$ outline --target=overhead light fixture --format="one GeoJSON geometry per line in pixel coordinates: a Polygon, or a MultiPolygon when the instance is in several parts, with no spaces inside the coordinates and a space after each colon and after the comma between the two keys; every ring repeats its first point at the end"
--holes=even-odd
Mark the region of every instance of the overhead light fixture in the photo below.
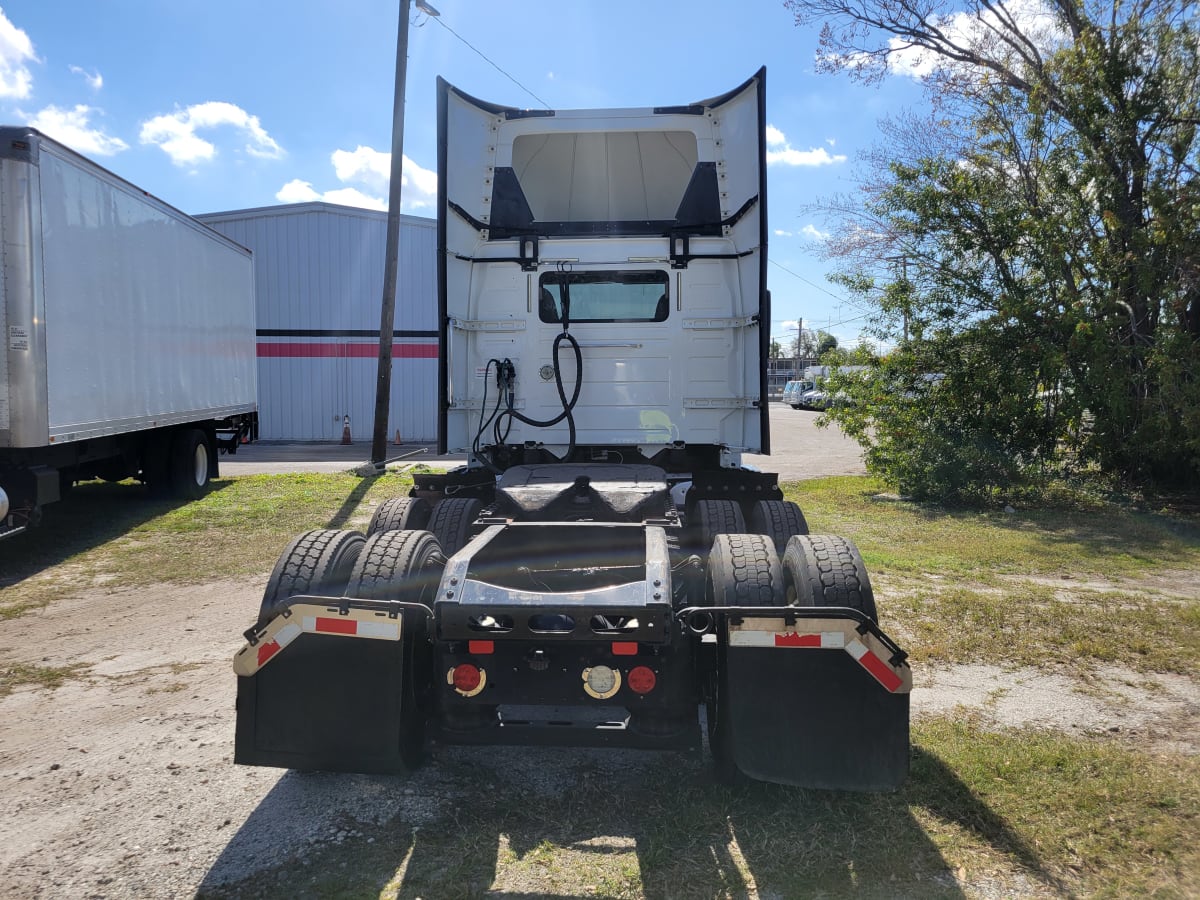
{"type": "Polygon", "coordinates": [[[415,5],[418,10],[432,17],[439,17],[441,13],[424,0],[415,0],[415,5]]]}

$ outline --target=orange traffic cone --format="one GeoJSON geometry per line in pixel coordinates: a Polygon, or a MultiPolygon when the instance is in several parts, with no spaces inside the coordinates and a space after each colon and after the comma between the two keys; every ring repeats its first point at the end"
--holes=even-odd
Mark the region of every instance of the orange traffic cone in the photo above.
{"type": "Polygon", "coordinates": [[[343,430],[341,442],[342,445],[348,445],[352,444],[350,428],[350,419],[349,415],[345,415],[344,418],[343,430]]]}
{"type": "Polygon", "coordinates": [[[394,440],[394,445],[398,446],[402,445],[401,433],[398,428],[395,433],[394,440]]]}

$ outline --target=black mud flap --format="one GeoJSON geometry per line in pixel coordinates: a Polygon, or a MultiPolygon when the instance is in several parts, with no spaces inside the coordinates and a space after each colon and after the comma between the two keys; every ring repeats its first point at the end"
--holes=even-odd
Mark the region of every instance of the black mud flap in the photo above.
{"type": "Polygon", "coordinates": [[[728,716],[730,748],[735,766],[752,779],[811,788],[865,791],[895,790],[906,780],[909,766],[909,694],[912,676],[901,651],[880,633],[860,630],[861,620],[848,616],[833,618],[802,618],[787,626],[781,618],[729,618],[726,625],[724,715],[728,716]]]}
{"type": "Polygon", "coordinates": [[[376,618],[354,611],[357,619],[326,608],[299,604],[267,624],[254,644],[245,646],[235,659],[238,682],[234,763],[366,774],[407,773],[420,759],[424,723],[417,711],[405,650],[412,647],[411,635],[401,633],[409,626],[404,617],[376,618]]]}

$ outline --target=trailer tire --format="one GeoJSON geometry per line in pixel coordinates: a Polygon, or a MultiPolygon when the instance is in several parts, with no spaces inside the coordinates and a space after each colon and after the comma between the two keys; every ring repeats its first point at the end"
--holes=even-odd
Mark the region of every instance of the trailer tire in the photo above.
{"type": "Polygon", "coordinates": [[[368,537],[380,532],[407,530],[421,530],[426,528],[431,514],[431,508],[427,501],[418,497],[395,497],[382,502],[376,509],[366,532],[368,537]]]}
{"type": "Polygon", "coordinates": [[[201,429],[187,428],[176,432],[171,441],[169,460],[169,476],[172,494],[180,499],[191,500],[200,498],[206,491],[210,482],[210,469],[211,449],[206,435],[201,429]]]}
{"type": "MultiPolygon", "coordinates": [[[[424,530],[392,530],[378,532],[368,538],[353,566],[346,595],[364,599],[391,600],[419,603],[431,607],[446,558],[435,536],[424,530]]],[[[404,654],[399,743],[401,764],[410,772],[420,766],[426,755],[427,712],[433,665],[432,651],[427,628],[427,617],[406,609],[402,614],[404,654]]]]}
{"type": "Polygon", "coordinates": [[[480,500],[472,498],[448,498],[440,501],[434,506],[428,522],[427,527],[437,538],[446,556],[451,557],[469,541],[471,527],[481,508],[480,500]]]}
{"type": "Polygon", "coordinates": [[[789,540],[783,555],[785,593],[787,605],[806,606],[828,606],[847,607],[863,613],[873,621],[877,621],[877,610],[867,570],[860,554],[855,545],[847,539],[836,535],[799,535],[789,540]]]}
{"type": "Polygon", "coordinates": [[[697,549],[703,554],[709,554],[714,540],[718,534],[741,534],[747,531],[744,516],[740,505],[735,501],[727,499],[706,499],[695,502],[691,519],[695,520],[691,529],[697,549]]]}
{"type": "Polygon", "coordinates": [[[776,500],[763,500],[755,503],[751,512],[750,531],[771,537],[778,554],[782,554],[785,550],[788,540],[794,535],[805,535],[809,533],[807,522],[799,506],[792,501],[776,500]]]}
{"type": "MultiPolygon", "coordinates": [[[[755,534],[716,535],[709,558],[706,593],[710,606],[782,606],[784,601],[782,568],[773,543],[767,536],[755,534]]],[[[706,696],[706,718],[710,751],[714,765],[714,777],[719,783],[731,785],[745,780],[733,756],[731,727],[729,722],[725,643],[718,637],[716,665],[706,696]]]]}
{"type": "Polygon", "coordinates": [[[265,589],[258,620],[259,627],[263,626],[273,617],[278,606],[291,597],[300,594],[330,597],[342,597],[353,569],[365,543],[365,537],[357,532],[322,529],[305,532],[293,540],[279,557],[265,589]]]}

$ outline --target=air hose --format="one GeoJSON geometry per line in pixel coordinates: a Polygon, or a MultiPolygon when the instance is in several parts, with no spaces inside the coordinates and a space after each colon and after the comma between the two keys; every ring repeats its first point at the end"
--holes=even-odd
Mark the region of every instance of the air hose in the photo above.
{"type": "MultiPolygon", "coordinates": [[[[553,368],[556,386],[563,411],[549,420],[539,420],[521,414],[513,408],[514,397],[510,382],[507,394],[507,408],[495,418],[494,435],[500,436],[503,421],[510,428],[513,419],[532,426],[541,428],[552,427],[565,419],[568,425],[569,441],[563,460],[569,460],[574,451],[576,442],[576,427],[573,416],[573,410],[578,400],[582,386],[582,354],[579,344],[569,330],[570,318],[570,304],[569,287],[564,278],[562,285],[562,332],[555,337],[552,353],[553,368]],[[560,362],[560,348],[564,341],[569,343],[575,355],[576,377],[573,393],[568,401],[563,381],[560,362]]],[[[506,360],[507,365],[511,368],[511,361],[506,360]]],[[[505,428],[504,435],[508,433],[505,428]]]]}

